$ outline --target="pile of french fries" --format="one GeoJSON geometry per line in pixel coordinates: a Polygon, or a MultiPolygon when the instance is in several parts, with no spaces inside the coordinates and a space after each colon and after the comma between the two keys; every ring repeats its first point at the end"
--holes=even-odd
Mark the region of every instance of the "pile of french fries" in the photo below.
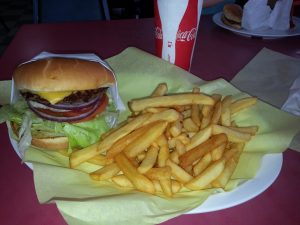
{"type": "Polygon", "coordinates": [[[210,96],[200,92],[199,88],[194,88],[190,93],[168,94],[167,84],[161,82],[149,97],[129,101],[129,107],[132,113],[125,122],[103,135],[99,142],[84,149],[73,152],[70,156],[70,167],[75,168],[83,162],[90,162],[101,166],[101,168],[89,174],[92,180],[109,180],[120,187],[136,189],[143,192],[171,197],[184,188],[188,190],[199,190],[216,187],[225,188],[237,165],[241,154],[245,145],[258,130],[258,126],[239,127],[234,121],[235,115],[247,108],[256,104],[257,100],[255,97],[248,97],[234,101],[232,96],[222,96],[216,93],[210,96]]]}

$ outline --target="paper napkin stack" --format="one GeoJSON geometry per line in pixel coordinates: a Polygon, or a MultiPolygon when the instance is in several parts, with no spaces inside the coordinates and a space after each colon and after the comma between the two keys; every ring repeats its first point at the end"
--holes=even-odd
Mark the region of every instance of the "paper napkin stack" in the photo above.
{"type": "Polygon", "coordinates": [[[249,30],[261,30],[265,29],[284,30],[288,30],[290,27],[290,13],[292,5],[292,0],[277,0],[273,10],[271,8],[268,4],[268,0],[249,0],[245,5],[243,10],[242,25],[243,28],[249,30]]]}

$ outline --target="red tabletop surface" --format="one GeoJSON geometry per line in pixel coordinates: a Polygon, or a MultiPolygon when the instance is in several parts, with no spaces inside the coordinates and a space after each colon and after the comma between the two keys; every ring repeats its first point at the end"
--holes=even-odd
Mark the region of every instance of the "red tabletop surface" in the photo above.
{"type": "MultiPolygon", "coordinates": [[[[11,79],[12,72],[17,65],[31,58],[42,51],[48,51],[56,53],[72,53],[93,52],[104,58],[112,56],[131,46],[141,49],[150,53],[154,53],[154,19],[141,19],[139,20],[122,20],[81,23],[48,24],[32,25],[24,25],[17,34],[0,59],[0,80],[11,79]]],[[[300,199],[299,195],[300,185],[300,154],[288,149],[283,155],[283,166],[278,178],[267,190],[257,197],[238,206],[214,212],[190,215],[182,215],[161,224],[166,225],[201,224],[205,225],[228,224],[254,224],[258,225],[273,224],[284,224],[295,225],[300,223],[300,199]]],[[[210,17],[202,17],[200,24],[191,71],[195,75],[207,80],[211,80],[222,77],[229,81],[264,47],[295,57],[300,57],[297,53],[300,49],[300,37],[294,37],[272,40],[251,39],[239,36],[214,25],[210,17]]],[[[26,165],[22,164],[9,142],[6,126],[3,123],[0,127],[1,152],[0,161],[0,197],[1,201],[0,224],[61,225],[66,224],[54,204],[39,204],[35,192],[32,172],[26,165]]]]}

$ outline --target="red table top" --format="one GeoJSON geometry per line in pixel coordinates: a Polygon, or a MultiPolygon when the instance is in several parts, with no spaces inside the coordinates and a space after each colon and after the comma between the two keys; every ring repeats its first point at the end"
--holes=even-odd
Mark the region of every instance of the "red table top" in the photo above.
{"type": "MultiPolygon", "coordinates": [[[[21,28],[0,59],[0,80],[11,79],[12,71],[18,64],[31,58],[42,51],[50,51],[56,53],[67,53],[94,52],[104,59],[117,54],[129,46],[137,47],[150,53],[154,53],[154,19],[142,19],[140,20],[121,20],[78,23],[26,25],[21,28]]],[[[283,167],[277,180],[264,192],[255,198],[240,205],[227,209],[214,212],[190,215],[183,215],[163,223],[163,225],[198,224],[212,225],[219,224],[254,224],[258,225],[271,224],[299,224],[300,218],[300,199],[297,194],[300,189],[300,154],[288,149],[283,155],[283,167]]],[[[191,72],[203,79],[212,80],[221,77],[230,80],[241,69],[264,47],[295,57],[300,57],[297,53],[300,49],[300,38],[292,37],[274,40],[267,40],[251,39],[239,36],[215,26],[212,22],[211,17],[202,17],[200,24],[191,72]]],[[[0,214],[0,224],[23,224],[27,222],[31,225],[66,224],[54,204],[39,204],[37,200],[34,187],[32,171],[26,166],[22,165],[9,142],[6,126],[0,124],[1,144],[0,171],[0,199],[2,200],[0,214]]]]}

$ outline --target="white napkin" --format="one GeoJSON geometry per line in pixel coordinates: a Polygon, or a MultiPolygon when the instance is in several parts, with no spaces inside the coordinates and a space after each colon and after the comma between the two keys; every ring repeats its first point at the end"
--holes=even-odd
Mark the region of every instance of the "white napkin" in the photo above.
{"type": "Polygon", "coordinates": [[[290,13],[292,5],[292,0],[277,0],[273,10],[267,5],[268,1],[266,0],[249,0],[245,5],[243,10],[242,25],[243,28],[249,30],[260,30],[264,29],[283,30],[288,30],[290,26],[290,13]]]}
{"type": "Polygon", "coordinates": [[[275,30],[288,30],[290,27],[290,13],[292,5],[292,1],[294,0],[278,0],[275,5],[275,6],[270,15],[269,22],[269,27],[275,30]]]}
{"type": "Polygon", "coordinates": [[[289,96],[288,98],[282,107],[282,109],[293,114],[300,116],[300,75],[293,83],[291,87],[289,92],[289,96]]]}
{"type": "Polygon", "coordinates": [[[249,0],[244,6],[243,10],[242,25],[243,28],[249,30],[265,29],[269,28],[269,18],[271,13],[271,9],[267,4],[268,0],[249,0]]]}

